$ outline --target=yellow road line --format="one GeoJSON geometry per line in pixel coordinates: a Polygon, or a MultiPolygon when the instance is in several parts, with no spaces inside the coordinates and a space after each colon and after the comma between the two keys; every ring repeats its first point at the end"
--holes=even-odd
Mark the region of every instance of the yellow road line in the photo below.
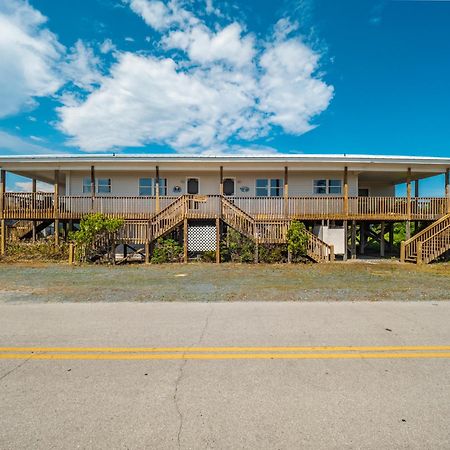
{"type": "Polygon", "coordinates": [[[295,346],[291,347],[287,346],[273,347],[240,347],[236,346],[224,347],[128,347],[0,347],[0,352],[91,352],[114,353],[158,353],[172,352],[176,353],[195,352],[312,352],[357,351],[441,351],[450,350],[450,345],[420,346],[295,346]]]}
{"type": "Polygon", "coordinates": [[[385,359],[403,359],[407,358],[411,359],[418,358],[422,359],[435,358],[450,358],[450,353],[440,352],[435,352],[415,353],[410,353],[233,353],[219,354],[221,353],[207,354],[192,353],[184,354],[151,354],[147,353],[121,354],[89,353],[85,354],[76,353],[66,354],[21,353],[6,353],[0,354],[0,359],[21,359],[44,360],[180,360],[184,359],[189,360],[208,360],[241,359],[385,359]]]}

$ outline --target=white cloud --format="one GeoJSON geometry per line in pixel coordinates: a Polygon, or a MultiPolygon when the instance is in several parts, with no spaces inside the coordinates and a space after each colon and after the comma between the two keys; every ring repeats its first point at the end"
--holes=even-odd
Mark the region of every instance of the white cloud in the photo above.
{"type": "Polygon", "coordinates": [[[40,145],[33,143],[29,142],[22,138],[0,130],[0,154],[4,155],[11,154],[45,154],[54,153],[53,151],[40,145]]]}
{"type": "Polygon", "coordinates": [[[253,39],[251,35],[242,36],[243,31],[241,27],[238,23],[232,23],[216,33],[211,32],[205,25],[199,25],[186,30],[180,30],[174,31],[169,34],[162,40],[166,48],[177,48],[186,51],[191,61],[205,64],[221,60],[237,66],[242,66],[251,62],[255,52],[253,39]]]}
{"type": "Polygon", "coordinates": [[[100,48],[100,52],[104,54],[106,54],[108,53],[116,50],[116,48],[111,39],[105,39],[101,45],[100,48]]]}
{"type": "Polygon", "coordinates": [[[61,66],[65,81],[70,81],[78,87],[89,91],[93,89],[93,86],[101,81],[102,77],[100,71],[100,60],[94,53],[93,49],[80,40],[77,41],[68,54],[66,63],[61,66]]]}
{"type": "Polygon", "coordinates": [[[63,82],[55,68],[55,63],[59,60],[64,49],[58,42],[56,36],[43,26],[47,20],[42,14],[26,2],[17,0],[1,0],[0,8],[0,117],[17,113],[24,107],[31,107],[34,103],[34,98],[52,95],[59,89],[63,82]]]}

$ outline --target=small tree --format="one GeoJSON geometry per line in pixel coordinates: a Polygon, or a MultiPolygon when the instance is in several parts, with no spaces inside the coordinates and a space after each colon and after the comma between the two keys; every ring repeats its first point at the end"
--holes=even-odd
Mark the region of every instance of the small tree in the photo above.
{"type": "Polygon", "coordinates": [[[123,226],[124,222],[122,219],[109,218],[100,213],[96,213],[85,216],[80,222],[80,229],[69,234],[69,239],[75,243],[76,249],[76,258],[85,261],[87,257],[88,250],[92,248],[97,239],[103,236],[106,240],[111,240],[111,236],[119,230],[123,226]]]}
{"type": "Polygon", "coordinates": [[[308,237],[304,223],[296,221],[293,221],[290,225],[287,233],[288,249],[290,253],[293,260],[298,260],[303,258],[307,253],[308,237]]]}

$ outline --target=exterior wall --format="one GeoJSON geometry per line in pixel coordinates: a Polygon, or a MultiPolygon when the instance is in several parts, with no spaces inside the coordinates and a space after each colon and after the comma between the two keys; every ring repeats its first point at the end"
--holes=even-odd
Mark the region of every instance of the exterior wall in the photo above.
{"type": "MultiPolygon", "coordinates": [[[[219,172],[197,172],[191,171],[187,172],[166,172],[160,171],[160,178],[167,178],[167,195],[171,196],[185,194],[187,178],[193,177],[199,178],[199,184],[200,194],[219,194],[219,172]],[[182,189],[180,193],[174,193],[174,186],[178,186],[182,189]]],[[[155,171],[143,172],[108,172],[96,171],[96,178],[111,178],[111,196],[139,196],[139,178],[148,177],[155,178],[155,171]]],[[[293,172],[289,173],[289,196],[313,196],[313,180],[318,179],[343,179],[343,172],[293,172]]],[[[224,178],[235,178],[235,196],[251,197],[256,195],[255,186],[257,178],[275,178],[284,179],[284,172],[240,172],[224,171],[224,178]],[[245,187],[249,188],[247,192],[241,191],[245,187]]],[[[68,195],[83,195],[82,189],[83,177],[90,177],[90,172],[73,172],[66,174],[66,182],[68,195]]],[[[358,176],[350,171],[348,175],[349,189],[349,195],[355,197],[358,193],[358,176]]]]}
{"type": "Polygon", "coordinates": [[[369,182],[360,182],[359,188],[367,188],[369,191],[369,196],[395,196],[395,186],[391,185],[385,185],[381,183],[369,182]]]}

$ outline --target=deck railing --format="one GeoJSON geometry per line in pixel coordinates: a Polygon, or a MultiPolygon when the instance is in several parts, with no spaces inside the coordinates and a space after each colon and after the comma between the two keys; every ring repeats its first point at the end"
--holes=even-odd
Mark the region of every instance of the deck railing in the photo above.
{"type": "MultiPolygon", "coordinates": [[[[313,220],[330,219],[343,220],[347,219],[404,220],[436,220],[448,211],[447,198],[411,198],[410,203],[406,197],[349,197],[347,201],[343,196],[312,196],[308,197],[225,197],[232,203],[258,220],[273,219],[308,219],[313,220]]],[[[162,211],[179,197],[171,196],[161,196],[158,202],[156,197],[125,196],[56,196],[52,193],[20,193],[6,192],[3,197],[3,209],[0,213],[0,217],[8,219],[78,219],[88,214],[99,212],[112,217],[121,217],[126,219],[149,220],[157,214],[157,204],[162,211]]],[[[190,218],[215,218],[220,212],[220,195],[192,195],[185,197],[190,218]]]]}

